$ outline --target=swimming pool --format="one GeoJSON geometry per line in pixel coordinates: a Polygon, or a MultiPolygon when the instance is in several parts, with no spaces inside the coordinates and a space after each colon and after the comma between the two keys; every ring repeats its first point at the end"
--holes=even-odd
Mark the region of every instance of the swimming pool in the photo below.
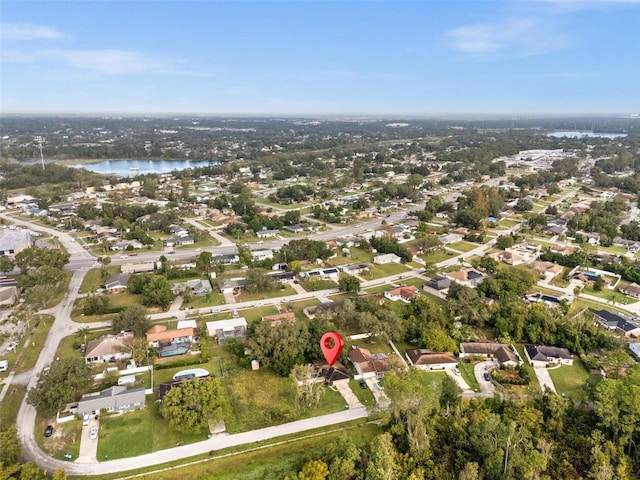
{"type": "Polygon", "coordinates": [[[184,370],[176,373],[173,378],[175,380],[185,379],[187,378],[204,377],[210,375],[208,371],[204,369],[200,368],[196,368],[194,369],[184,370]]]}

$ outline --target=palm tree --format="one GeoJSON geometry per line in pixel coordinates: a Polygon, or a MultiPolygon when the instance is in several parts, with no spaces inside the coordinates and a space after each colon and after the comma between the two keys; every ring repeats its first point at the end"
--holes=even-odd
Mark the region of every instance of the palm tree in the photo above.
{"type": "Polygon", "coordinates": [[[87,342],[87,334],[88,334],[90,330],[88,327],[84,326],[82,327],[81,327],[75,332],[75,336],[79,338],[82,338],[83,340],[84,345],[86,346],[87,342]]]}

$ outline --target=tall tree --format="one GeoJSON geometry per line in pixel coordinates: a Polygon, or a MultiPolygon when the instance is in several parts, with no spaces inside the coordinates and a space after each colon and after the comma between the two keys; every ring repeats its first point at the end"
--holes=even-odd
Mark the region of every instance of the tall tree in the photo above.
{"type": "Polygon", "coordinates": [[[162,416],[169,421],[170,427],[182,433],[195,434],[210,430],[208,425],[217,423],[230,413],[231,409],[227,391],[219,378],[210,377],[203,379],[195,378],[185,380],[178,385],[170,389],[164,397],[161,408],[162,416]]]}

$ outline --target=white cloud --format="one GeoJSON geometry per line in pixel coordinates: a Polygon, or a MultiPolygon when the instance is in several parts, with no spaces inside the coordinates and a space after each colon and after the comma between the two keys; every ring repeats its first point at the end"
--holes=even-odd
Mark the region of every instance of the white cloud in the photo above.
{"type": "Polygon", "coordinates": [[[7,23],[0,23],[0,39],[4,41],[36,40],[40,39],[45,40],[53,40],[65,38],[65,35],[52,27],[39,25],[35,25],[28,23],[7,23]]]}
{"type": "Polygon", "coordinates": [[[163,64],[141,54],[136,52],[106,49],[104,50],[45,50],[41,52],[41,56],[61,60],[67,63],[69,67],[101,74],[114,75],[143,72],[153,70],[159,70],[164,68],[163,64]]]}
{"type": "Polygon", "coordinates": [[[518,18],[492,24],[474,24],[459,27],[449,31],[447,35],[454,49],[465,53],[476,54],[496,54],[501,53],[522,56],[539,54],[563,48],[567,43],[565,36],[552,30],[548,25],[534,18],[518,18]]]}

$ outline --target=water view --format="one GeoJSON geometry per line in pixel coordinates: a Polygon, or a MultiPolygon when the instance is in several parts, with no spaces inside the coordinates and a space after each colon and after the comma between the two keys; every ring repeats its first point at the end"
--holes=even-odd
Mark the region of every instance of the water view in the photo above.
{"type": "Polygon", "coordinates": [[[555,132],[547,133],[547,136],[557,138],[561,138],[565,137],[570,138],[607,138],[611,139],[623,137],[627,137],[627,134],[619,133],[597,133],[589,131],[559,131],[555,132]]]}
{"type": "Polygon", "coordinates": [[[176,170],[183,170],[189,168],[202,167],[218,162],[183,160],[107,160],[99,162],[73,165],[76,168],[83,168],[97,173],[106,174],[114,174],[120,176],[131,176],[140,174],[159,173],[164,173],[176,170]]]}

